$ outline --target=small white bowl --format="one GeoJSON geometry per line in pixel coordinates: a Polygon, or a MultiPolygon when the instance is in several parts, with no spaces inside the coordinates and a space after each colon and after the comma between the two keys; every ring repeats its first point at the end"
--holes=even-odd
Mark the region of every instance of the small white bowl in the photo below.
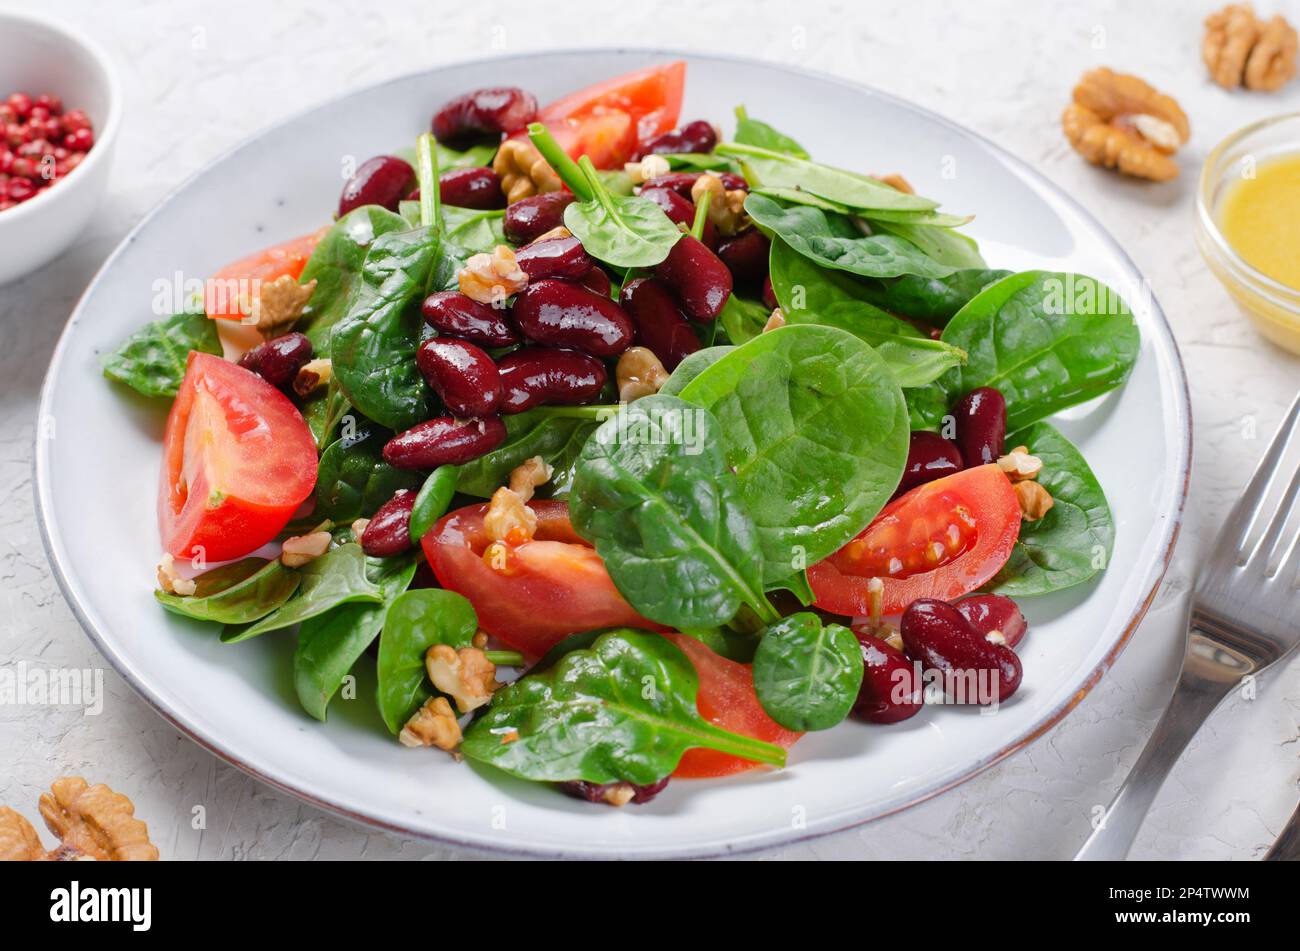
{"type": "Polygon", "coordinates": [[[106,186],[121,113],[121,92],[109,59],[95,43],[78,30],[43,17],[10,11],[0,11],[0,99],[20,90],[34,96],[47,92],[61,96],[66,108],[84,109],[94,125],[95,143],[84,161],[70,174],[22,204],[0,212],[0,286],[27,275],[60,254],[85,228],[101,199],[106,186]]]}

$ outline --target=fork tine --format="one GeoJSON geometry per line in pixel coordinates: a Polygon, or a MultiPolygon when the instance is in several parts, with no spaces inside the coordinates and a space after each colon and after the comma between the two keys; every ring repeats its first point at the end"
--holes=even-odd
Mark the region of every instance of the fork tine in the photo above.
{"type": "Polygon", "coordinates": [[[1217,548],[1222,549],[1230,545],[1232,559],[1238,563],[1247,539],[1259,517],[1264,500],[1277,468],[1295,434],[1297,419],[1300,419],[1300,395],[1297,395],[1251,480],[1226,521],[1217,548]]]}
{"type": "Polygon", "coordinates": [[[1248,563],[1262,557],[1264,561],[1263,567],[1267,567],[1268,558],[1275,549],[1288,522],[1297,497],[1300,493],[1300,467],[1297,467],[1273,517],[1262,537],[1249,553],[1247,557],[1248,563]]]}

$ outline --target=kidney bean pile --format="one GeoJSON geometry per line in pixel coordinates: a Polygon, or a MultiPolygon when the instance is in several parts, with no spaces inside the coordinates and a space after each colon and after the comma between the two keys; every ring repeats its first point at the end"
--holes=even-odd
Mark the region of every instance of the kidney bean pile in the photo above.
{"type": "Polygon", "coordinates": [[[66,176],[82,162],[95,143],[93,124],[85,112],[79,109],[66,110],[59,96],[46,93],[34,97],[22,92],[15,92],[0,102],[0,211],[16,206],[34,197],[66,176]]]}

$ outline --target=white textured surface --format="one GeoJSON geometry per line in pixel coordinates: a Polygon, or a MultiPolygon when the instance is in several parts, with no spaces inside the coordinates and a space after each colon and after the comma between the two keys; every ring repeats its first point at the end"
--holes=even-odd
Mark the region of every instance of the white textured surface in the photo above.
{"type": "MultiPolygon", "coordinates": [[[[438,63],[529,49],[628,43],[728,50],[831,72],[903,96],[962,122],[1025,157],[1091,208],[1149,277],[1180,341],[1191,381],[1197,435],[1192,492],[1178,555],[1146,621],[1116,666],[1065,722],[1025,751],[945,796],[881,822],[770,854],[774,858],[1068,858],[1087,835],[1090,812],[1107,800],[1139,751],[1171,689],[1181,651],[1181,614],[1193,567],[1296,389],[1298,360],[1258,339],[1202,264],[1190,238],[1194,177],[1201,157],[1230,130],[1257,117],[1300,108],[1300,81],[1276,96],[1230,95],[1209,84],[1199,60],[1200,18],[1213,4],[1096,4],[1053,15],[1017,3],[799,4],[716,2],[703,11],[667,3],[624,6],[616,18],[592,15],[595,5],[555,4],[540,23],[533,4],[496,2],[484,16],[468,5],[401,3],[274,5],[248,3],[101,4],[69,0],[60,7],[101,40],[118,62],[126,93],[126,115],[109,196],[86,236],[62,259],[0,293],[0,597],[0,663],[64,667],[102,666],[50,578],[34,521],[29,470],[38,390],[54,341],[80,291],[113,245],[174,184],[257,128],[349,89],[438,63]],[[1191,118],[1194,138],[1183,154],[1184,178],[1162,187],[1127,182],[1084,165],[1059,136],[1058,115],[1079,72],[1102,63],[1141,74],[1178,98],[1191,118]]],[[[66,707],[0,705],[0,801],[34,815],[35,798],[54,776],[75,771],[131,794],[166,858],[457,857],[459,853],[356,828],[257,783],[176,733],[110,671],[104,671],[107,698],[99,717],[66,707]]],[[[1157,800],[1134,852],[1134,857],[1249,858],[1263,854],[1297,799],[1300,662],[1266,674],[1255,699],[1232,698],[1197,738],[1157,800]]],[[[112,558],[112,540],[94,540],[112,558]]]]}

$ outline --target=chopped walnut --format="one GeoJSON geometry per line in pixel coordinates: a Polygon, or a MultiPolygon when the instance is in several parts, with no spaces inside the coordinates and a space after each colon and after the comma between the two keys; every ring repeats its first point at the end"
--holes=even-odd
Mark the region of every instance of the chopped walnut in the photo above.
{"type": "Polygon", "coordinates": [[[1276,91],[1296,75],[1297,32],[1282,16],[1277,15],[1265,22],[1257,18],[1251,4],[1229,4],[1205,20],[1206,32],[1202,47],[1203,59],[1214,82],[1226,89],[1234,89],[1242,85],[1251,90],[1276,91]]]}
{"type": "Polygon", "coordinates": [[[497,685],[495,677],[496,669],[480,648],[467,647],[456,650],[445,644],[435,644],[427,651],[425,659],[426,670],[432,683],[438,690],[454,699],[461,714],[470,712],[488,703],[497,685]]]}
{"type": "Polygon", "coordinates": [[[894,173],[872,176],[881,182],[893,188],[898,191],[908,194],[915,194],[915,190],[908,180],[900,174],[894,173]]]}
{"type": "Polygon", "coordinates": [[[1013,483],[1036,478],[1042,468],[1042,460],[1030,454],[1027,446],[1017,446],[1008,453],[998,458],[997,464],[1013,483]]]}
{"type": "Polygon", "coordinates": [[[366,518],[357,518],[350,526],[353,538],[359,541],[368,526],[370,520],[366,518]]]}
{"type": "Polygon", "coordinates": [[[524,289],[528,281],[528,277],[519,266],[513,250],[504,245],[499,245],[490,253],[479,253],[471,256],[457,275],[459,291],[479,303],[503,306],[506,299],[524,289]]]}
{"type": "Polygon", "coordinates": [[[721,178],[711,172],[703,172],[691,186],[691,199],[698,205],[704,192],[709,192],[711,196],[708,211],[708,217],[721,234],[728,235],[736,234],[745,222],[744,205],[748,192],[743,189],[726,190],[721,178]]]}
{"type": "Polygon", "coordinates": [[[254,324],[265,337],[274,337],[288,332],[301,316],[317,285],[315,278],[301,285],[288,274],[261,284],[258,295],[254,298],[246,323],[254,324]]]}
{"type": "Polygon", "coordinates": [[[489,641],[489,637],[486,632],[479,630],[473,636],[471,645],[482,650],[487,647],[489,641]]]}
{"type": "Polygon", "coordinates": [[[328,358],[314,358],[300,368],[293,382],[293,389],[299,396],[305,398],[321,386],[327,384],[332,377],[332,361],[328,358]]]}
{"type": "Polygon", "coordinates": [[[667,159],[657,154],[650,154],[645,156],[638,162],[625,163],[624,170],[635,184],[642,184],[653,179],[669,174],[671,167],[667,159]]]}
{"type": "Polygon", "coordinates": [[[327,531],[317,531],[305,535],[291,537],[285,540],[282,545],[281,562],[287,567],[295,568],[300,567],[325,554],[332,540],[331,534],[327,531]]]}
{"type": "Polygon", "coordinates": [[[571,231],[563,225],[558,225],[533,239],[532,244],[548,240],[568,238],[573,236],[571,231]]]}
{"type": "Polygon", "coordinates": [[[197,586],[195,580],[183,578],[175,572],[175,564],[173,556],[169,553],[164,553],[157,566],[157,578],[160,589],[167,593],[188,597],[194,594],[197,586]]]}
{"type": "Polygon", "coordinates": [[[494,492],[484,517],[484,531],[491,541],[517,545],[531,540],[535,534],[538,517],[521,496],[507,487],[501,487],[494,492]]]}
{"type": "Polygon", "coordinates": [[[1040,483],[1030,480],[1015,482],[1013,486],[1023,519],[1030,522],[1039,521],[1053,507],[1054,501],[1050,494],[1040,483]]]}
{"type": "Polygon", "coordinates": [[[1065,134],[1072,146],[1091,163],[1137,177],[1160,181],[1172,179],[1179,174],[1179,166],[1170,156],[1191,136],[1188,120],[1175,100],[1159,92],[1137,77],[1101,67],[1087,72],[1073,91],[1073,101],[1063,113],[1062,123],[1065,134]]]}
{"type": "Polygon", "coordinates": [[[46,853],[35,830],[28,820],[7,806],[0,808],[0,861],[38,861],[46,858],[46,853]]]}
{"type": "Polygon", "coordinates": [[[497,152],[492,167],[501,179],[501,188],[510,204],[535,194],[559,191],[563,183],[530,140],[520,138],[504,140],[497,152]]]}
{"type": "Polygon", "coordinates": [[[509,489],[517,495],[525,502],[530,501],[536,488],[547,483],[553,474],[553,467],[540,456],[534,456],[524,461],[511,472],[509,480],[509,489]]]}
{"type": "Polygon", "coordinates": [[[433,746],[449,752],[454,751],[461,743],[462,733],[456,715],[445,697],[430,697],[404,726],[399,735],[399,742],[410,748],[433,746]]]}
{"type": "Polygon", "coordinates": [[[779,307],[773,309],[761,332],[765,333],[785,326],[786,322],[784,315],[779,307]]]}
{"type": "Polygon", "coordinates": [[[150,842],[146,823],[134,817],[134,807],[130,799],[102,784],[90,785],[81,777],[62,777],[52,784],[50,793],[40,796],[39,810],[48,828],[62,840],[61,856],[87,857],[102,861],[156,861],[159,856],[158,849],[150,842]]]}
{"type": "Polygon", "coordinates": [[[628,402],[657,393],[669,376],[661,361],[652,351],[645,347],[638,346],[629,348],[620,357],[616,365],[616,380],[618,387],[620,400],[628,402]]]}

